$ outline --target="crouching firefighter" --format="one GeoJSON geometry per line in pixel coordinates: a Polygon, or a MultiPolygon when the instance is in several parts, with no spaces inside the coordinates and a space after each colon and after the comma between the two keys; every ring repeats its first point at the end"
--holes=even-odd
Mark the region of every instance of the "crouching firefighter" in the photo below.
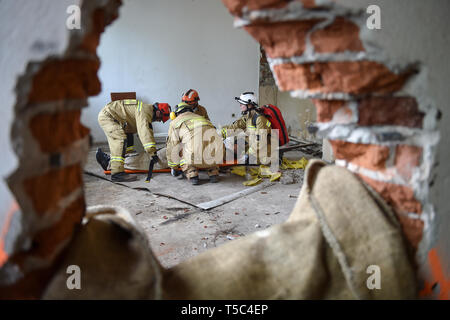
{"type": "Polygon", "coordinates": [[[156,145],[153,132],[152,121],[166,122],[170,118],[171,107],[166,103],[161,103],[153,105],[144,103],[142,101],[131,99],[133,100],[117,100],[106,105],[100,112],[98,118],[99,125],[101,126],[107,138],[110,151],[110,157],[108,156],[99,149],[97,153],[97,161],[105,171],[110,164],[111,172],[111,180],[117,182],[124,182],[135,181],[138,177],[129,175],[124,172],[124,167],[127,144],[127,133],[137,133],[146,152],[152,157],[156,157],[156,145]]]}
{"type": "Polygon", "coordinates": [[[257,164],[269,164],[271,159],[271,123],[263,113],[259,110],[256,98],[253,92],[244,92],[239,97],[235,97],[235,99],[240,105],[241,112],[242,116],[230,125],[224,125],[221,129],[223,140],[243,132],[246,136],[245,141],[245,163],[257,164]]]}
{"type": "Polygon", "coordinates": [[[169,117],[172,119],[169,129],[167,144],[167,160],[173,176],[179,176],[179,179],[186,177],[190,180],[193,185],[199,184],[198,169],[208,169],[209,180],[213,183],[218,182],[219,169],[217,165],[223,162],[223,143],[221,138],[217,133],[215,127],[205,118],[194,113],[193,106],[183,102],[177,105],[169,117]],[[180,166],[183,172],[182,175],[178,175],[176,169],[180,166]]]}

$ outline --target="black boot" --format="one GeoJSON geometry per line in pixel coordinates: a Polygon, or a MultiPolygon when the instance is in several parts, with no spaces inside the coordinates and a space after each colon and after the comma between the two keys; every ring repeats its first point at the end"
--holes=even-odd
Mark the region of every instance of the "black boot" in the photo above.
{"type": "Polygon", "coordinates": [[[197,175],[196,177],[190,178],[190,181],[192,185],[198,185],[199,183],[199,178],[197,175]]]}
{"type": "Polygon", "coordinates": [[[179,177],[180,174],[182,174],[182,172],[176,169],[172,168],[171,169],[171,175],[174,177],[179,177]]]}
{"type": "Polygon", "coordinates": [[[179,175],[177,177],[178,180],[182,180],[186,178],[185,174],[183,174],[185,173],[181,171],[179,175]]]}
{"type": "Polygon", "coordinates": [[[120,173],[112,174],[111,177],[111,181],[114,182],[129,182],[136,181],[137,179],[137,177],[126,173],[124,172],[118,172],[120,173]]]}
{"type": "Polygon", "coordinates": [[[215,183],[219,182],[218,175],[214,175],[209,177],[210,183],[215,183]]]}
{"type": "Polygon", "coordinates": [[[103,169],[105,171],[107,171],[109,164],[110,160],[110,156],[103,152],[101,148],[98,148],[96,154],[96,159],[97,161],[103,169]]]}

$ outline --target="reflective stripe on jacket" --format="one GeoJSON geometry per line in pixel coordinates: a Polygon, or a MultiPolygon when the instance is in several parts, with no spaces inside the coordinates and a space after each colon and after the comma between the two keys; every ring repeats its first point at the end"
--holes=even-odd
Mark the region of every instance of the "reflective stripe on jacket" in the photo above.
{"type": "Polygon", "coordinates": [[[215,128],[210,121],[192,112],[186,112],[181,114],[170,123],[167,144],[167,156],[168,164],[171,168],[184,165],[192,165],[199,168],[206,168],[215,166],[223,162],[223,143],[221,138],[217,133],[215,128]]]}
{"type": "Polygon", "coordinates": [[[126,133],[137,133],[146,151],[152,154],[156,151],[156,145],[152,125],[154,108],[153,105],[144,103],[142,101],[131,99],[126,99],[124,100],[119,100],[112,102],[105,106],[103,110],[109,114],[114,119],[122,125],[122,127],[126,133]]]}

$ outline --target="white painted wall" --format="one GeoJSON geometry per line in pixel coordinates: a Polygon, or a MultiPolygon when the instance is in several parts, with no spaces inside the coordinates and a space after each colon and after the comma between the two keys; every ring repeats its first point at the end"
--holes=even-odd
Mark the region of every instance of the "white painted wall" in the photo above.
{"type": "MultiPolygon", "coordinates": [[[[124,0],[120,12],[120,17],[106,31],[102,36],[98,52],[102,62],[99,76],[102,82],[102,92],[97,96],[89,99],[89,108],[83,110],[82,122],[91,129],[95,141],[107,141],[97,122],[97,116],[102,107],[110,101],[110,92],[136,91],[138,98],[148,103],[167,102],[173,107],[180,102],[182,92],[192,88],[198,91],[201,99],[200,103],[206,107],[212,121],[216,125],[233,122],[232,113],[239,114],[239,107],[233,98],[246,90],[258,90],[259,50],[258,43],[243,30],[233,28],[233,19],[220,0],[124,0]]],[[[158,123],[154,126],[156,133],[166,134],[168,130],[168,121],[165,125],[158,123]]]]}

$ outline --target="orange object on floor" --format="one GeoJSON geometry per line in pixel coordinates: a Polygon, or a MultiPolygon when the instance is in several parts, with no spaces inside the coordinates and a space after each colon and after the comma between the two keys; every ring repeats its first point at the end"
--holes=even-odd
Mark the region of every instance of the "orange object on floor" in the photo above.
{"type": "MultiPolygon", "coordinates": [[[[142,173],[148,173],[148,170],[131,170],[125,169],[125,172],[133,174],[133,173],[137,174],[142,173]]],[[[153,173],[170,173],[171,169],[169,168],[165,169],[157,169],[153,170],[153,173]]],[[[233,161],[235,162],[225,163],[218,166],[220,167],[227,167],[234,166],[238,165],[237,161],[233,161]]],[[[106,175],[110,175],[112,171],[108,170],[103,172],[106,175]]],[[[206,169],[199,169],[202,170],[208,170],[206,169]]],[[[182,169],[177,169],[180,170],[182,169]]]]}
{"type": "Polygon", "coordinates": [[[425,283],[423,290],[419,293],[419,297],[424,298],[429,297],[433,295],[433,287],[439,283],[440,291],[437,297],[440,300],[450,300],[450,280],[446,278],[442,264],[436,248],[434,248],[429,251],[428,256],[428,260],[431,270],[431,282],[427,281],[425,283]]]}

